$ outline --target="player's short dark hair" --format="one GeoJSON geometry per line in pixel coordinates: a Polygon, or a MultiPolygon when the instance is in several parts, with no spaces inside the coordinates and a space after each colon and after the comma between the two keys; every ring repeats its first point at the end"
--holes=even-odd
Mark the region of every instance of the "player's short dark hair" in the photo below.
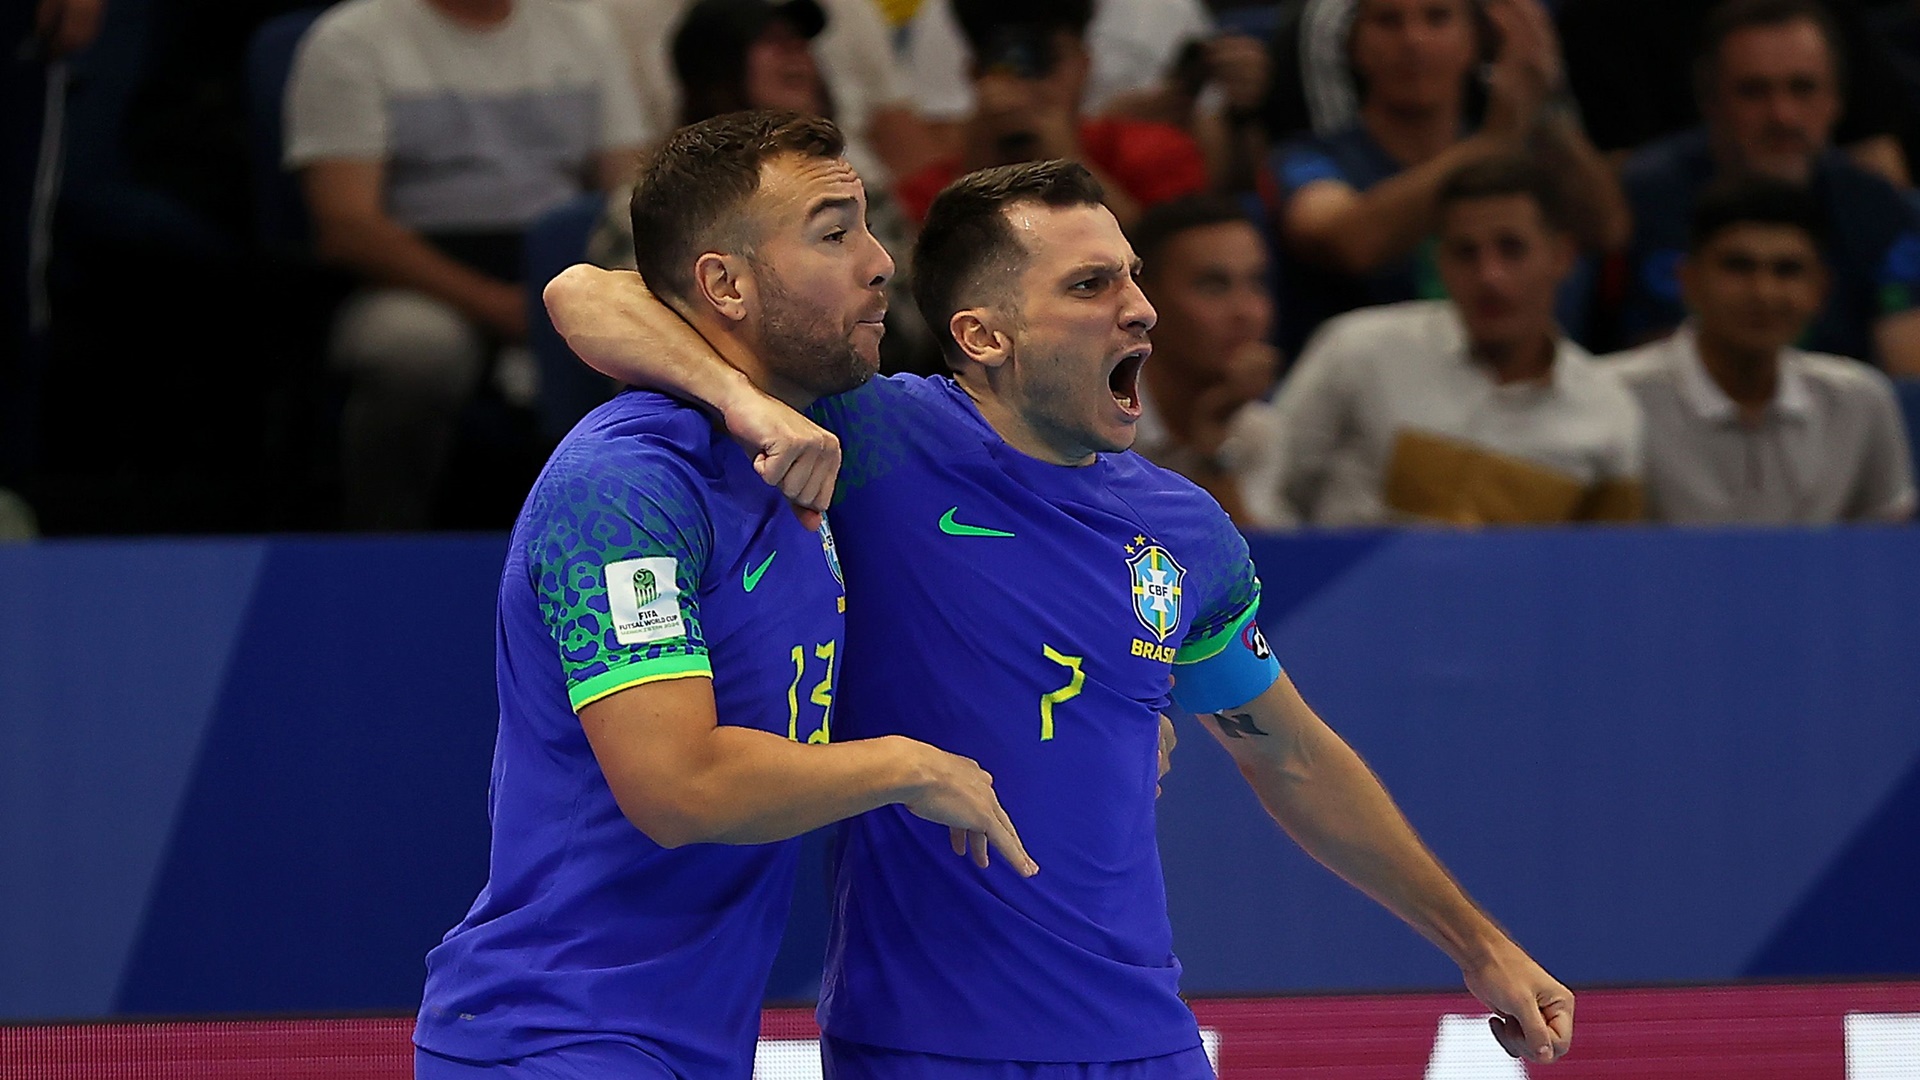
{"type": "Polygon", "coordinates": [[[1723,231],[1739,225],[1755,224],[1792,227],[1803,230],[1817,248],[1823,246],[1828,225],[1823,206],[1808,188],[1771,177],[1749,175],[1731,178],[1714,183],[1701,192],[1694,205],[1689,228],[1689,252],[1698,252],[1723,231]]]}
{"type": "Polygon", "coordinates": [[[993,49],[996,42],[1009,32],[1047,34],[1062,31],[1083,39],[1093,18],[1093,0],[953,0],[952,9],[955,20],[976,56],[993,49]]]}
{"type": "Polygon", "coordinates": [[[782,154],[835,158],[844,152],[844,137],[830,120],[790,111],[758,110],[720,115],[674,131],[644,168],[630,201],[637,266],[650,287],[661,297],[689,303],[694,291],[693,264],[702,252],[721,248],[750,254],[754,238],[751,221],[741,210],[758,188],[763,163],[782,154]]]}
{"type": "Polygon", "coordinates": [[[1460,203],[1500,197],[1524,196],[1532,200],[1539,209],[1543,222],[1553,231],[1564,233],[1570,231],[1570,218],[1564,193],[1553,175],[1532,157],[1517,152],[1481,158],[1458,167],[1443,180],[1435,199],[1436,218],[1460,203]]]}
{"type": "Polygon", "coordinates": [[[915,301],[950,362],[959,355],[950,327],[953,314],[980,301],[1010,299],[1010,295],[985,295],[990,289],[997,294],[1008,291],[1024,267],[1029,254],[1002,211],[1020,202],[1037,202],[1050,207],[1102,205],[1105,191],[1084,165],[1064,160],[1048,160],[989,168],[967,174],[944,188],[932,202],[911,255],[915,301]]]}
{"type": "Polygon", "coordinates": [[[1818,0],[1729,0],[1710,12],[1702,27],[1695,67],[1696,93],[1703,97],[1711,90],[1718,75],[1720,55],[1727,40],[1739,32],[1755,28],[1783,26],[1798,22],[1809,22],[1819,30],[1827,47],[1837,84],[1844,85],[1847,60],[1843,36],[1830,11],[1818,0]]]}
{"type": "Polygon", "coordinates": [[[1142,259],[1148,273],[1152,273],[1157,255],[1176,237],[1190,230],[1232,223],[1253,224],[1236,200],[1222,195],[1201,194],[1184,196],[1153,206],[1145,211],[1127,235],[1136,255],[1142,259]]]}

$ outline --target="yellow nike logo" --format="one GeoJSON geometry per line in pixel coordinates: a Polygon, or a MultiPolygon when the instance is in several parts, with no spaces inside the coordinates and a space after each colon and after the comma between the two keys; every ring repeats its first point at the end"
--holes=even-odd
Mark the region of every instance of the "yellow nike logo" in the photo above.
{"type": "Polygon", "coordinates": [[[942,532],[949,535],[968,537],[988,537],[1011,538],[1016,535],[1012,532],[955,522],[954,516],[959,507],[955,506],[944,513],[938,522],[942,532]]]}
{"type": "Polygon", "coordinates": [[[777,550],[767,556],[765,560],[756,568],[743,574],[743,589],[750,594],[757,586],[761,578],[777,555],[777,550]]]}

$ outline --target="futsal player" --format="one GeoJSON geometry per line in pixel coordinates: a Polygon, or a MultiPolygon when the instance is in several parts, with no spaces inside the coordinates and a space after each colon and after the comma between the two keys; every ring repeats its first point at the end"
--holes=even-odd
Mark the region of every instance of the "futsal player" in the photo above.
{"type": "MultiPolygon", "coordinates": [[[[705,412],[659,393],[629,392],[594,411],[562,442],[534,487],[513,531],[499,595],[497,674],[501,710],[489,801],[493,829],[489,880],[464,920],[432,952],[415,1034],[417,1078],[609,1078],[746,1080],[751,1074],[763,989],[788,913],[799,833],[887,804],[953,829],[984,866],[989,839],[1018,874],[1034,871],[985,774],[973,762],[900,737],[845,741],[834,730],[846,600],[830,527],[809,531],[705,412]]],[[[876,369],[882,289],[894,264],[864,226],[864,196],[832,125],[787,113],[723,118],[676,133],[659,153],[635,194],[637,232],[659,291],[758,387],[793,409],[859,384],[876,369]]]]}
{"type": "MultiPolygon", "coordinates": [[[[845,456],[833,505],[850,592],[847,663],[836,722],[844,730],[938,739],[984,764],[1047,874],[1027,880],[1002,870],[962,877],[937,856],[946,838],[887,808],[850,820],[843,833],[821,1016],[828,1079],[1188,1080],[1211,1076],[1193,1015],[1179,997],[1153,824],[1156,713],[1168,695],[1209,722],[1270,811],[1308,851],[1401,916],[1460,963],[1469,988],[1497,1014],[1493,1030],[1509,1052],[1539,1062],[1559,1058],[1572,1038],[1572,997],[1472,904],[1417,838],[1365,764],[1301,702],[1253,622],[1260,595],[1244,541],[1215,502],[1188,482],[1127,453],[1139,415],[1138,380],[1155,314],[1136,285],[1137,261],[1090,175],[1077,164],[1045,162],[987,170],[957,180],[935,200],[914,250],[915,298],[930,324],[944,333],[951,378],[891,377],[816,403],[812,415],[842,439],[845,456]]],[[[660,310],[637,300],[635,278],[577,267],[549,288],[549,303],[585,360],[611,375],[701,395],[732,419],[750,409],[720,361],[660,310]]],[[[791,429],[770,423],[764,442],[791,442],[791,429]]]]}

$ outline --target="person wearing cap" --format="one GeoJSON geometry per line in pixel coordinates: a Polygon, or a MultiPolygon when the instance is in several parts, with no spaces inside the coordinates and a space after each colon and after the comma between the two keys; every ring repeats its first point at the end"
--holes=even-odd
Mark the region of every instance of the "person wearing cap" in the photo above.
{"type": "Polygon", "coordinates": [[[386,529],[424,527],[451,445],[457,418],[493,357],[522,359],[528,306],[519,278],[521,235],[539,216],[588,189],[611,189],[627,180],[647,133],[611,28],[597,7],[558,0],[347,0],[324,13],[300,43],[287,88],[285,164],[301,176],[318,256],[351,272],[364,283],[338,314],[329,348],[332,363],[350,381],[342,422],[344,517],[351,527],[386,529]]]}

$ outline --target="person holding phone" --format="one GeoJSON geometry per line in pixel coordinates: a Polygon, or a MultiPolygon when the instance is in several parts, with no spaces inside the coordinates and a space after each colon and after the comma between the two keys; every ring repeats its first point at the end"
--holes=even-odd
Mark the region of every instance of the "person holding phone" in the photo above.
{"type": "Polygon", "coordinates": [[[1291,356],[1325,319],[1360,306],[1441,297],[1439,277],[1426,242],[1434,228],[1434,195],[1446,177],[1469,162],[1520,150],[1539,156],[1565,187],[1574,235],[1587,250],[1608,251],[1625,244],[1632,227],[1620,184],[1563,101],[1563,73],[1552,21],[1538,0],[1359,0],[1348,40],[1348,56],[1362,89],[1358,122],[1334,134],[1307,137],[1279,148],[1269,160],[1263,183],[1283,251],[1281,345],[1291,356]],[[1476,74],[1484,80],[1486,107],[1477,131],[1469,126],[1469,96],[1476,74]]]}
{"type": "Polygon", "coordinates": [[[1123,227],[1131,225],[1146,207],[1207,188],[1207,175],[1201,151],[1191,136],[1171,125],[1120,117],[1082,118],[1080,108],[1092,64],[1085,35],[1093,17],[1093,0],[954,0],[953,12],[973,50],[974,113],[963,123],[960,151],[901,178],[895,193],[913,221],[922,221],[937,192],[967,171],[1035,160],[1064,159],[1080,161],[1099,179],[1107,194],[1107,204],[1123,227]]]}

